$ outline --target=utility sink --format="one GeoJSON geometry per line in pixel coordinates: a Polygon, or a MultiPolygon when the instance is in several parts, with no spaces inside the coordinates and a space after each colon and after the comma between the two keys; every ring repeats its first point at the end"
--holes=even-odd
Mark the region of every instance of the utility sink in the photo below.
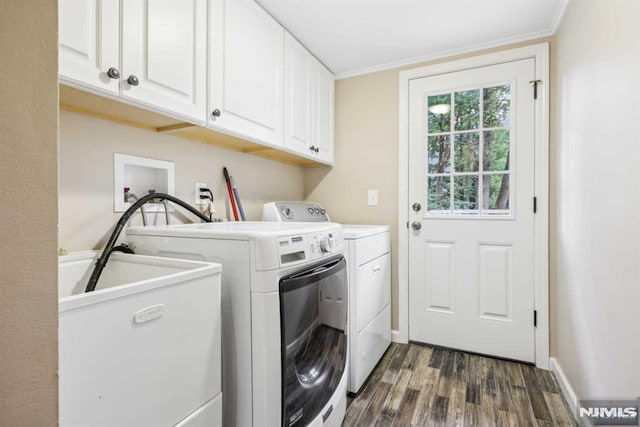
{"type": "Polygon", "coordinates": [[[192,413],[207,404],[208,410],[195,412],[200,417],[216,418],[216,408],[209,403],[221,395],[220,308],[220,264],[118,253],[112,254],[94,292],[83,293],[99,253],[86,251],[59,257],[59,352],[60,426],[123,426],[216,424],[205,419],[195,420],[192,413]]]}

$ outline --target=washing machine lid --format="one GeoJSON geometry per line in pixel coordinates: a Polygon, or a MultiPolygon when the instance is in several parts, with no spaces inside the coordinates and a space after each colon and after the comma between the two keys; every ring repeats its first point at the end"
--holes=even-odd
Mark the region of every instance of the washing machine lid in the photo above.
{"type": "Polygon", "coordinates": [[[390,225],[358,225],[346,224],[342,225],[343,233],[343,238],[349,240],[359,239],[365,237],[390,231],[390,225]]]}
{"type": "Polygon", "coordinates": [[[341,229],[340,224],[328,222],[320,223],[309,223],[248,221],[246,222],[233,222],[201,223],[157,226],[141,226],[131,227],[126,230],[127,235],[148,235],[174,237],[189,237],[238,240],[253,240],[302,233],[325,232],[341,229]]]}

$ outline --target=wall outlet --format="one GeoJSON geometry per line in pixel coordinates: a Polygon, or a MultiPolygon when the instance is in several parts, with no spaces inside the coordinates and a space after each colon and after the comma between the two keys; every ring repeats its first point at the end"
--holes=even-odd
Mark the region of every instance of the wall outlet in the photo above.
{"type": "Polygon", "coordinates": [[[368,190],[368,206],[377,206],[378,204],[378,190],[368,190]]]}
{"type": "Polygon", "coordinates": [[[200,182],[196,182],[194,185],[195,197],[195,204],[198,205],[206,205],[209,201],[205,199],[200,199],[200,195],[203,194],[208,194],[206,193],[202,193],[200,192],[200,188],[208,188],[208,184],[206,183],[200,182]]]}

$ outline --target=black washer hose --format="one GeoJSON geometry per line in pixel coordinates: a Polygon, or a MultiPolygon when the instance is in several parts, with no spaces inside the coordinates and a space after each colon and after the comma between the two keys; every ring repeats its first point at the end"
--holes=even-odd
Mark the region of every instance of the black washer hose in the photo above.
{"type": "Polygon", "coordinates": [[[91,292],[95,290],[98,281],[106,265],[111,254],[113,253],[115,244],[119,236],[130,217],[142,206],[151,200],[159,199],[162,200],[168,200],[181,206],[195,215],[205,222],[212,222],[209,218],[197,210],[187,203],[173,196],[162,193],[152,193],[138,199],[126,210],[117,223],[101,255],[96,262],[94,269],[85,289],[85,292],[91,292]]]}

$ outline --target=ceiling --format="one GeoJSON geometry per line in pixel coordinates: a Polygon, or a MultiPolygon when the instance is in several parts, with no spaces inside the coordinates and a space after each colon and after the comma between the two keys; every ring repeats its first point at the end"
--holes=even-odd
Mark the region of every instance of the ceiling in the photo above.
{"type": "Polygon", "coordinates": [[[569,0],[255,0],[264,8],[331,70],[340,78],[391,68],[424,60],[552,35],[555,31],[569,0]]]}

